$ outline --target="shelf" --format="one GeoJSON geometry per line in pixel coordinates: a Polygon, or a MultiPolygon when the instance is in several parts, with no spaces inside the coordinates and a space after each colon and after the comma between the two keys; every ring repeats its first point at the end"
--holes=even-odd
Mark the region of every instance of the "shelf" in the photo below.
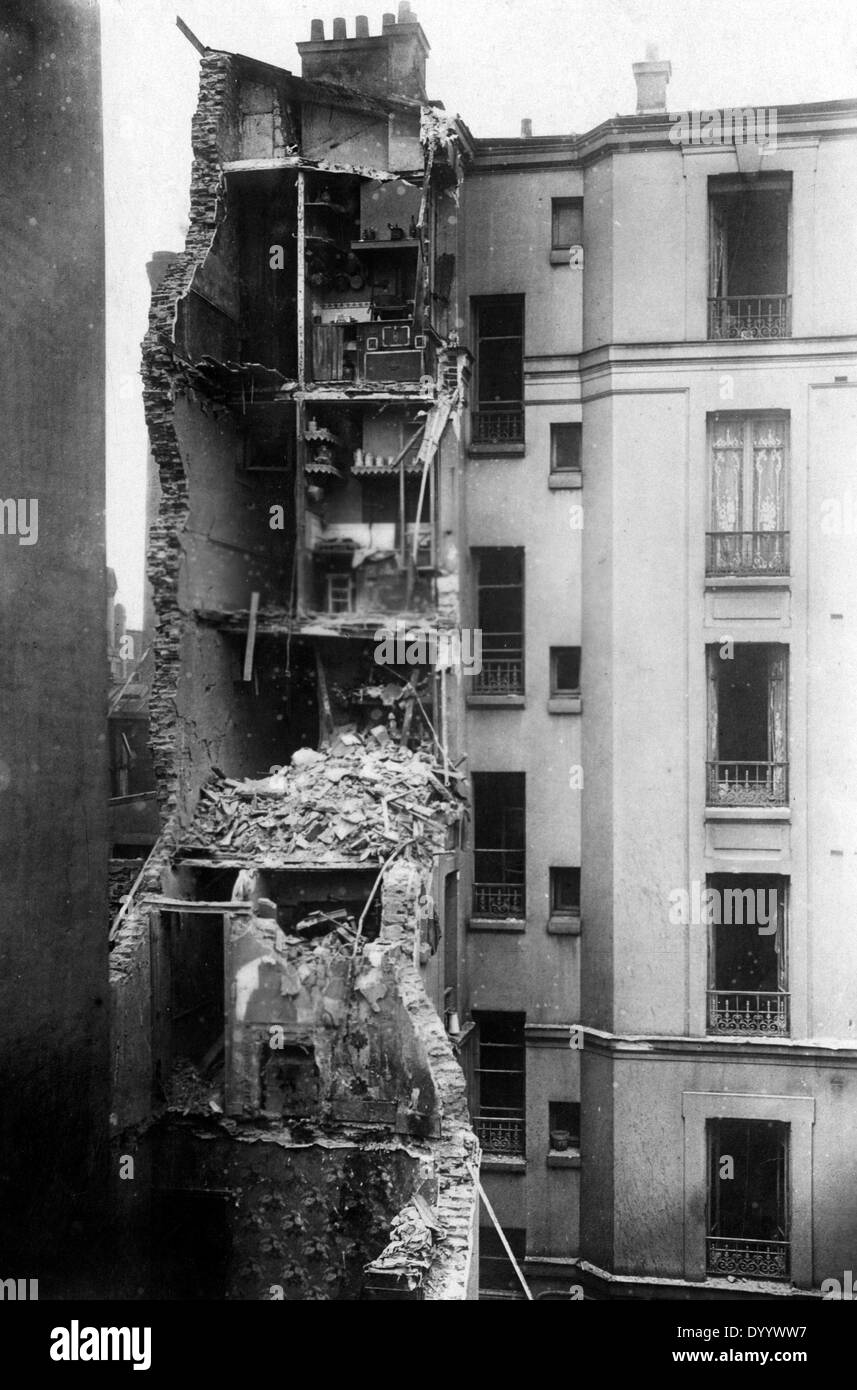
{"type": "Polygon", "coordinates": [[[339,215],[350,215],[348,209],[336,204],[324,201],[314,201],[306,200],[304,204],[305,208],[322,208],[336,213],[339,215]]]}
{"type": "Polygon", "coordinates": [[[363,252],[407,249],[411,250],[418,249],[420,244],[418,239],[407,239],[394,240],[387,240],[351,241],[351,250],[363,252]]]}

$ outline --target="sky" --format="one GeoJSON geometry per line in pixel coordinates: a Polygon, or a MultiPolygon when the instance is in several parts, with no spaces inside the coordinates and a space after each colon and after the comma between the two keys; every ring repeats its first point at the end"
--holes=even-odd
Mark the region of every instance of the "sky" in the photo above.
{"type": "MultiPolygon", "coordinates": [[[[427,90],[480,137],[518,135],[522,118],[532,119],[534,134],[582,133],[614,115],[634,112],[635,92],[631,64],[644,58],[650,44],[673,66],[667,101],[671,111],[753,105],[766,107],[857,96],[857,29],[855,0],[411,0],[431,46],[427,90]]],[[[145,265],[154,250],[181,250],[186,232],[191,155],[190,124],[196,101],[199,55],[174,24],[177,13],[206,46],[240,52],[300,73],[295,43],[309,38],[311,18],[323,18],[329,38],[334,16],[345,16],[351,36],[355,14],[368,14],[371,34],[380,33],[381,13],[398,9],[395,2],[292,0],[101,0],[107,251],[107,551],[132,628],[141,624],[144,562],[144,507],[147,444],[139,374],[140,343],[146,328],[149,294],[145,265]]]]}

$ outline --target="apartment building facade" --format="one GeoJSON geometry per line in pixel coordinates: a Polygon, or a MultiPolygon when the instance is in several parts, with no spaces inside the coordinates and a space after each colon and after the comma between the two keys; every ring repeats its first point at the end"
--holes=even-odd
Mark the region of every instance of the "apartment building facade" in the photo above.
{"type": "MultiPolygon", "coordinates": [[[[476,363],[465,496],[478,608],[481,555],[504,556],[506,580],[522,584],[521,669],[504,690],[467,697],[467,744],[474,781],[475,882],[467,933],[468,999],[477,1025],[475,1106],[487,1189],[537,1287],[585,1289],[585,1297],[761,1297],[814,1289],[849,1266],[857,1240],[848,1122],[854,1106],[854,945],[849,925],[857,746],[847,715],[855,573],[848,510],[855,441],[853,104],[778,108],[773,141],[719,113],[670,118],[666,102],[668,63],[637,63],[638,111],[579,137],[464,142],[464,281],[476,363]],[[483,327],[500,305],[521,341],[503,348],[521,391],[496,392],[492,343],[484,373],[483,327]],[[511,887],[498,911],[484,912],[490,850],[511,887]],[[501,825],[481,802],[515,807],[501,825]]],[[[515,1282],[490,1239],[482,1245],[486,1282],[515,1297],[515,1282]]]]}
{"type": "MultiPolygon", "coordinates": [[[[299,77],[235,55],[204,55],[188,250],[156,291],[146,355],[147,411],[162,493],[149,556],[158,620],[151,726],[171,872],[202,874],[189,897],[214,884],[181,841],[212,772],[245,780],[318,746],[431,748],[443,795],[469,793],[469,825],[434,863],[435,926],[414,931],[415,962],[466,1076],[485,1193],[534,1295],[548,1298],[801,1296],[848,1267],[857,1238],[848,1137],[855,1088],[855,954],[848,923],[856,744],[844,716],[854,645],[847,623],[852,588],[855,305],[851,301],[854,106],[845,102],[778,109],[774,140],[667,114],[668,63],[637,63],[638,110],[584,134],[481,141],[425,95],[426,38],[407,4],[374,35],[314,21],[299,77]],[[438,638],[478,632],[479,660],[438,658],[438,638]]],[[[520,1282],[485,1206],[480,1223],[482,1297],[521,1297],[520,1282]]]]}

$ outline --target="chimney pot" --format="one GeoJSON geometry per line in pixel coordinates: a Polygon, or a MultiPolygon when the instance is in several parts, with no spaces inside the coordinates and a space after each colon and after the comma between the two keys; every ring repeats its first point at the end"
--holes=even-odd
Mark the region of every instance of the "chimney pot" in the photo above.
{"type": "Polygon", "coordinates": [[[333,19],[333,40],[345,40],[347,37],[346,18],[339,17],[333,19]]]}
{"type": "Polygon", "coordinates": [[[521,138],[531,138],[533,133],[532,126],[532,118],[522,118],[521,123],[521,138]]]}
{"type": "Polygon", "coordinates": [[[637,89],[637,114],[659,114],[666,111],[666,90],[671,74],[671,63],[667,60],[648,60],[632,64],[637,89]]]}
{"type": "Polygon", "coordinates": [[[358,38],[365,38],[370,36],[369,29],[369,21],[367,16],[363,15],[356,15],[355,36],[358,38]]]}
{"type": "Polygon", "coordinates": [[[324,41],[325,37],[324,26],[324,21],[321,19],[313,19],[311,22],[311,31],[310,42],[324,41]]]}
{"type": "Polygon", "coordinates": [[[416,22],[416,17],[412,12],[409,0],[400,0],[398,7],[398,24],[404,24],[416,22]]]}
{"type": "Polygon", "coordinates": [[[391,27],[395,26],[396,22],[395,14],[387,12],[382,15],[382,30],[386,30],[391,27]]]}

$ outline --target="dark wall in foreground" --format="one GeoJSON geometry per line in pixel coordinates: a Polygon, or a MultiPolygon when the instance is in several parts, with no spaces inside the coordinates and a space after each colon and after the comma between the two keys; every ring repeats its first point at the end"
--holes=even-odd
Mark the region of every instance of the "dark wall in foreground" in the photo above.
{"type": "Polygon", "coordinates": [[[0,504],[0,546],[0,880],[3,896],[0,923],[0,1264],[0,1277],[38,1277],[42,1299],[93,1289],[106,1174],[103,1170],[107,1119],[106,803],[107,797],[104,506],[104,340],[103,217],[98,8],[87,0],[5,0],[0,15],[0,166],[3,170],[0,229],[4,271],[0,293],[0,412],[4,427],[0,465],[0,501],[23,499],[23,521],[35,543],[21,544],[0,504]],[[38,501],[38,532],[31,524],[38,501]]]}

